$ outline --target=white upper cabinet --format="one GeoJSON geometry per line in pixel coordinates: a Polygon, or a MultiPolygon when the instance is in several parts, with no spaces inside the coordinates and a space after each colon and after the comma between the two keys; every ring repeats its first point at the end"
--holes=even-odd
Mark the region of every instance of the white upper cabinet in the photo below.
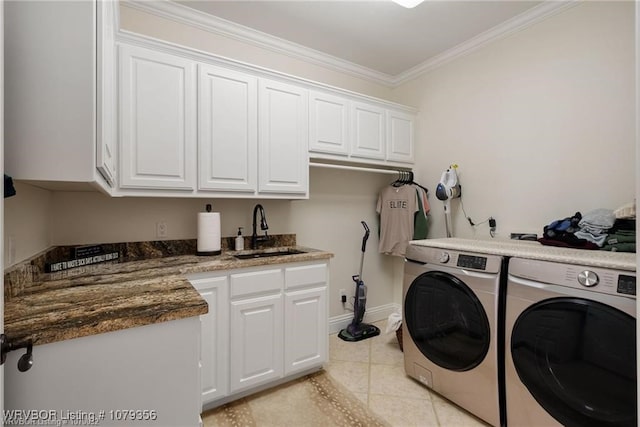
{"type": "Polygon", "coordinates": [[[340,97],[320,92],[312,91],[309,95],[309,115],[310,119],[309,124],[309,148],[310,152],[327,153],[346,157],[349,153],[349,142],[348,138],[349,134],[349,104],[347,99],[340,97]]]}
{"type": "Polygon", "coordinates": [[[261,79],[259,83],[259,183],[258,188],[260,193],[289,193],[306,195],[308,191],[308,95],[306,90],[298,86],[265,79],[261,79]]]}
{"type": "Polygon", "coordinates": [[[120,188],[147,189],[151,188],[175,190],[195,190],[196,172],[196,66],[194,61],[169,54],[135,46],[120,45],[120,151],[121,163],[120,188]]]}
{"type": "Polygon", "coordinates": [[[115,187],[117,180],[116,174],[117,168],[117,140],[116,75],[116,56],[115,35],[116,31],[115,24],[115,3],[111,1],[98,1],[97,6],[98,25],[97,29],[98,53],[97,58],[98,62],[97,73],[97,117],[101,118],[97,122],[96,167],[111,187],[115,187]]]}
{"type": "Polygon", "coordinates": [[[199,177],[198,188],[204,190],[232,191],[253,193],[257,191],[258,108],[257,77],[210,65],[199,64],[199,80],[198,143],[199,177]]]}
{"type": "Polygon", "coordinates": [[[351,155],[356,157],[385,160],[385,109],[374,105],[358,102],[353,102],[351,110],[352,118],[352,138],[351,155]]]}
{"type": "Polygon", "coordinates": [[[387,147],[386,160],[397,162],[413,163],[414,159],[414,126],[415,116],[407,113],[391,110],[387,110],[387,147]]]}
{"type": "Polygon", "coordinates": [[[13,178],[54,190],[97,188],[114,196],[307,198],[309,157],[378,165],[410,166],[413,162],[414,140],[413,109],[383,101],[146,37],[117,30],[117,1],[91,1],[65,2],[5,1],[4,39],[5,117],[5,172],[13,178]]]}
{"type": "Polygon", "coordinates": [[[89,188],[88,183],[110,193],[110,183],[114,180],[116,147],[114,137],[113,34],[115,2],[107,1],[49,2],[13,1],[4,3],[4,54],[5,172],[18,180],[35,181],[39,186],[52,189],[89,188]],[[107,170],[104,178],[97,169],[107,170]]]}
{"type": "Polygon", "coordinates": [[[309,150],[311,158],[342,161],[364,164],[409,167],[414,163],[414,134],[415,114],[411,109],[382,101],[374,102],[364,98],[359,99],[354,96],[341,96],[337,91],[333,93],[317,91],[311,91],[309,98],[310,117],[309,132],[309,150]]]}

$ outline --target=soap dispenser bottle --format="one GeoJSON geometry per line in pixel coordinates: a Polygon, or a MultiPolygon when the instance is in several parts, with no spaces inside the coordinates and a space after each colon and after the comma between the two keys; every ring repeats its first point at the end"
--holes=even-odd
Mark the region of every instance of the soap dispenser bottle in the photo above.
{"type": "Polygon", "coordinates": [[[236,239],[235,240],[235,250],[238,251],[244,250],[244,238],[242,234],[242,227],[239,227],[236,239]]]}

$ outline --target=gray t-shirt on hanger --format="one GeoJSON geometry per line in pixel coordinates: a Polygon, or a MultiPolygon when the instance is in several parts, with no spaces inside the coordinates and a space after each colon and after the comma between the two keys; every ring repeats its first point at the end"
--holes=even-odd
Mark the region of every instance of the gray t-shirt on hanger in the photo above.
{"type": "Polygon", "coordinates": [[[404,185],[397,187],[390,185],[383,188],[380,192],[376,210],[380,217],[380,233],[379,252],[386,254],[400,256],[404,256],[409,242],[413,237],[415,214],[418,210],[416,189],[411,185],[404,185]]]}

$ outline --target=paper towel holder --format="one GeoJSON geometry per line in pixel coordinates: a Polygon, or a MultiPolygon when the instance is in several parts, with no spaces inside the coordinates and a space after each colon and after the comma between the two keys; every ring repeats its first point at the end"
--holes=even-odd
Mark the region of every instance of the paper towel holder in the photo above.
{"type": "Polygon", "coordinates": [[[198,229],[197,250],[196,254],[199,256],[215,256],[221,254],[220,216],[220,214],[216,212],[212,212],[212,208],[211,204],[206,204],[206,212],[198,214],[198,229]],[[214,240],[210,240],[212,236],[214,240]],[[213,236],[208,234],[213,233],[213,236]]]}

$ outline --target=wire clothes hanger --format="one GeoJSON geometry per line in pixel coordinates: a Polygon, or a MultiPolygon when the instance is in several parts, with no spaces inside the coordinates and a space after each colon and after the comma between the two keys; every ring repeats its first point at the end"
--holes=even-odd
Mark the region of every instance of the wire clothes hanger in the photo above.
{"type": "Polygon", "coordinates": [[[398,177],[395,181],[391,183],[392,186],[397,187],[408,184],[416,185],[421,188],[428,193],[428,189],[419,184],[414,181],[414,176],[413,171],[404,171],[398,170],[398,177]]]}

